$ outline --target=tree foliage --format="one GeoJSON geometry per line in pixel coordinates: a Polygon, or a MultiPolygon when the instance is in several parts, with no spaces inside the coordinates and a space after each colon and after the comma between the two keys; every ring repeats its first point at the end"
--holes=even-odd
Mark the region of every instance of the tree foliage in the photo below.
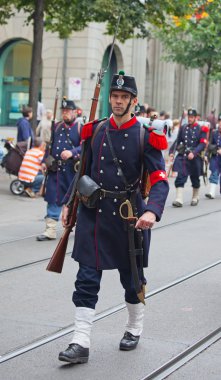
{"type": "MultiPolygon", "coordinates": [[[[6,24],[10,18],[18,11],[24,11],[27,16],[26,23],[33,23],[33,43],[29,97],[29,103],[33,108],[33,119],[36,120],[36,115],[40,75],[40,64],[42,49],[43,29],[53,32],[57,32],[61,38],[68,38],[72,32],[82,30],[92,21],[99,22],[104,22],[106,25],[106,33],[110,34],[114,34],[119,14],[121,14],[121,19],[118,31],[117,38],[122,42],[134,37],[145,37],[149,36],[149,25],[152,24],[163,29],[166,21],[173,15],[177,17],[183,17],[186,13],[187,6],[190,10],[189,0],[150,0],[10,0],[0,0],[0,24],[6,24]]],[[[196,0],[191,2],[195,4],[196,0]]]]}
{"type": "Polygon", "coordinates": [[[169,18],[162,28],[155,33],[156,36],[162,40],[166,52],[165,57],[168,61],[173,61],[183,65],[187,68],[198,68],[206,78],[212,81],[216,81],[221,80],[221,2],[218,0],[204,2],[204,6],[198,8],[193,15],[187,15],[182,18],[169,18]]]}
{"type": "MultiPolygon", "coordinates": [[[[47,31],[58,32],[61,38],[65,38],[69,36],[71,32],[81,30],[87,26],[92,21],[106,23],[106,29],[108,34],[113,34],[119,14],[121,13],[121,22],[119,28],[118,39],[123,42],[130,38],[137,37],[145,37],[149,35],[147,26],[147,22],[162,27],[168,15],[174,15],[183,16],[189,3],[190,2],[186,0],[158,0],[82,0],[44,0],[44,24],[47,31]]],[[[6,0],[0,0],[0,24],[7,23],[9,18],[18,11],[23,10],[27,15],[27,23],[32,22],[34,13],[38,6],[38,0],[13,0],[9,2],[6,0]]]]}

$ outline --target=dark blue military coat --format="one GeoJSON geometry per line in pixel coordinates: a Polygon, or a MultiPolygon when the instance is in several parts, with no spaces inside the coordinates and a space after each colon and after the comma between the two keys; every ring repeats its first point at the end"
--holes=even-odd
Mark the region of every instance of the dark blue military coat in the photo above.
{"type": "Polygon", "coordinates": [[[207,137],[208,127],[201,127],[197,122],[192,125],[188,124],[181,126],[178,134],[177,141],[177,148],[183,147],[184,152],[180,153],[176,156],[175,161],[173,166],[173,170],[184,176],[189,175],[193,176],[198,177],[202,175],[203,163],[200,153],[205,149],[207,141],[207,137]],[[195,155],[194,159],[189,161],[187,157],[190,151],[195,155]]]}
{"type": "MultiPolygon", "coordinates": [[[[211,155],[210,162],[210,164],[209,169],[213,172],[218,170],[219,173],[221,173],[221,155],[217,154],[213,155],[211,155]]],[[[221,148],[221,132],[217,131],[219,130],[213,130],[212,133],[211,144],[216,145],[217,148],[221,148]]]]}
{"type": "MultiPolygon", "coordinates": [[[[129,269],[128,242],[128,236],[125,224],[119,213],[119,208],[122,201],[118,199],[102,198],[99,202],[97,209],[89,209],[81,204],[77,220],[75,235],[75,242],[72,257],[82,264],[99,269],[112,269],[116,268],[129,269]]],[[[98,184],[105,190],[114,191],[121,191],[125,190],[125,186],[113,161],[109,145],[107,140],[106,129],[109,124],[110,128],[110,135],[116,154],[128,183],[135,184],[134,188],[138,188],[138,180],[140,176],[141,170],[140,124],[134,116],[130,121],[122,125],[120,129],[116,126],[113,117],[105,122],[97,134],[87,156],[88,160],[87,174],[98,184]]],[[[169,189],[165,171],[165,165],[161,151],[152,145],[160,146],[159,141],[162,137],[165,142],[165,136],[158,137],[154,132],[145,131],[144,142],[145,140],[144,149],[143,162],[150,175],[152,186],[147,204],[142,199],[140,192],[136,195],[136,203],[139,216],[148,210],[156,214],[157,221],[159,221],[162,214],[169,189]]],[[[147,266],[147,261],[151,235],[150,229],[143,232],[144,260],[144,266],[147,266]]],[[[85,125],[82,132],[83,138],[90,137],[97,125],[85,125]]]]}
{"type": "Polygon", "coordinates": [[[67,191],[73,179],[75,174],[74,167],[74,157],[80,154],[80,129],[81,125],[77,122],[73,121],[73,124],[66,124],[63,122],[56,124],[55,129],[54,136],[54,140],[52,148],[52,156],[57,160],[59,165],[57,172],[48,172],[47,180],[46,185],[45,201],[49,203],[55,203],[60,206],[67,191]],[[73,159],[71,158],[64,162],[61,162],[61,152],[64,150],[70,150],[73,155],[73,159]]]}

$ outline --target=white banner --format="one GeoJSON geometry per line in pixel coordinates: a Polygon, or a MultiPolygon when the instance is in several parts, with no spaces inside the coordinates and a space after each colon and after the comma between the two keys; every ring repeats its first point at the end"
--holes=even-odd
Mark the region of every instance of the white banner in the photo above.
{"type": "Polygon", "coordinates": [[[70,77],[68,81],[68,99],[73,100],[81,100],[81,89],[82,83],[81,78],[71,77],[70,77]]]}

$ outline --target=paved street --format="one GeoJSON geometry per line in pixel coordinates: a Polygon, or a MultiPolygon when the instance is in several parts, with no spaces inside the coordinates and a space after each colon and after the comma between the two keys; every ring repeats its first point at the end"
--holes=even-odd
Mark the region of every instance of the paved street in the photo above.
{"type": "MultiPolygon", "coordinates": [[[[91,352],[89,363],[81,366],[62,365],[57,359],[58,352],[66,347],[71,335],[65,335],[2,363],[0,367],[0,378],[4,380],[54,379],[101,380],[123,379],[139,380],[192,344],[220,326],[221,303],[220,298],[220,264],[179,284],[158,293],[147,299],[144,331],[138,347],[136,351],[127,353],[118,351],[119,341],[124,331],[126,316],[125,308],[94,323],[91,352]]],[[[34,237],[44,230],[45,203],[42,198],[32,199],[25,196],[14,196],[9,189],[11,179],[0,167],[0,207],[1,211],[0,232],[0,253],[1,263],[0,267],[1,297],[1,348],[0,355],[4,355],[37,341],[73,324],[74,310],[71,300],[75,274],[78,268],[77,264],[67,254],[62,275],[47,272],[45,269],[49,258],[52,254],[57,242],[37,242],[34,237]]],[[[174,179],[170,179],[171,188],[162,221],[155,226],[152,233],[152,242],[149,267],[145,272],[148,282],[148,293],[152,292],[180,278],[220,260],[220,244],[221,198],[219,194],[215,200],[207,200],[204,196],[206,186],[202,185],[201,199],[198,207],[190,207],[191,188],[188,183],[185,192],[185,206],[181,209],[173,209],[171,204],[175,194],[173,183],[174,179]]],[[[168,377],[173,380],[186,379],[205,379],[220,380],[221,368],[220,359],[220,341],[211,346],[196,358],[168,377]]],[[[108,271],[103,274],[102,286],[96,312],[98,316],[123,303],[123,292],[120,285],[117,271],[108,271]]],[[[71,253],[74,237],[72,234],[67,251],[71,253]]],[[[62,228],[59,223],[58,235],[62,234],[62,228]]]]}

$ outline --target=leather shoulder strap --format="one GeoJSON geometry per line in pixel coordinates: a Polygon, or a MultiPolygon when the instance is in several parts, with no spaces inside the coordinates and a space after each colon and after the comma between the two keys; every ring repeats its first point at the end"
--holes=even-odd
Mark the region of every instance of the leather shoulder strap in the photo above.
{"type": "Polygon", "coordinates": [[[106,119],[104,120],[102,120],[97,126],[95,130],[91,139],[91,147],[93,147],[93,145],[95,138],[103,125],[106,121],[106,119]]]}

